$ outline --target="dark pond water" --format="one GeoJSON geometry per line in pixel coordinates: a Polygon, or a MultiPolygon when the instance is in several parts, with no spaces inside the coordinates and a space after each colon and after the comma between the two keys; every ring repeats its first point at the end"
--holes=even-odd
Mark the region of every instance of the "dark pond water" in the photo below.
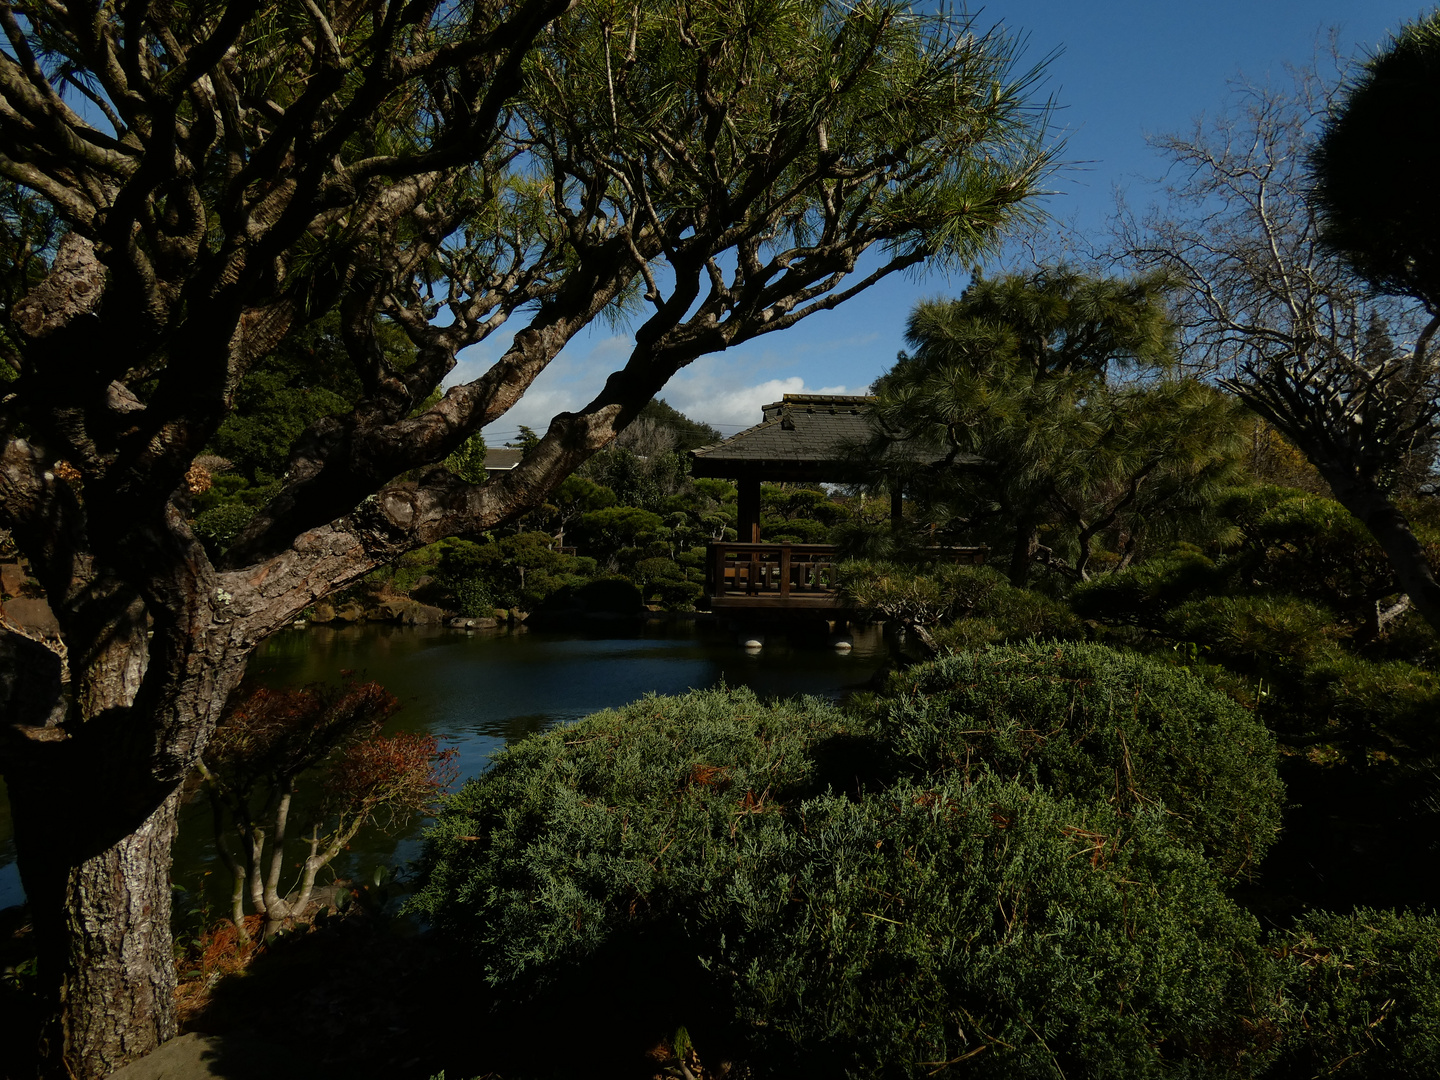
{"type": "MultiPolygon", "coordinates": [[[[252,661],[249,675],[279,687],[338,680],[345,673],[383,684],[403,705],[389,728],[435,734],[456,751],[462,778],[482,773],[493,753],[510,742],[651,693],[670,694],[719,685],[748,686],[765,698],[811,694],[834,699],[865,684],[888,656],[878,630],[856,631],[849,653],[837,652],[823,633],[811,635],[767,632],[765,647],[757,652],[741,649],[733,632],[719,623],[649,623],[637,637],[615,638],[510,631],[474,632],[379,625],[285,630],[271,638],[252,661]]],[[[196,895],[202,881],[219,914],[226,890],[223,868],[215,861],[207,806],[199,799],[183,810],[173,879],[196,895]]],[[[341,876],[368,876],[375,867],[402,864],[419,854],[420,821],[395,834],[363,833],[335,866],[341,876]]],[[[23,900],[11,837],[8,799],[0,798],[0,909],[23,900]]]]}

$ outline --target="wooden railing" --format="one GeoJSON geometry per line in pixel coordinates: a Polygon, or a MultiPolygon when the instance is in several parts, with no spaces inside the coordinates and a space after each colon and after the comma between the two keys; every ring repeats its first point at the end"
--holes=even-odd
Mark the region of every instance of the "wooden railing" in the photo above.
{"type": "MultiPolygon", "coordinates": [[[[779,608],[833,607],[839,604],[837,564],[843,559],[835,545],[711,542],[707,554],[706,593],[713,608],[736,607],[779,608]]],[[[935,562],[984,563],[987,549],[982,547],[937,547],[930,550],[935,562]]]]}
{"type": "Polygon", "coordinates": [[[836,599],[838,549],[831,545],[795,544],[748,544],[716,542],[709,545],[707,565],[707,593],[714,604],[724,605],[728,597],[731,603],[785,606],[793,602],[799,606],[832,606],[836,599]]]}

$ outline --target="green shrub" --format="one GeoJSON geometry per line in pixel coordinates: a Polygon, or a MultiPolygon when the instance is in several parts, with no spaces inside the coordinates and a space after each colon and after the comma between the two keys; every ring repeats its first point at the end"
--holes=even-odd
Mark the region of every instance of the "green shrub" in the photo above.
{"type": "Polygon", "coordinates": [[[1174,841],[1165,809],[1147,804],[1128,814],[984,775],[895,780],[849,798],[833,790],[869,748],[846,715],[813,700],[763,706],[747,691],[719,690],[638,702],[514,746],[448,801],[426,841],[422,885],[412,906],[474,958],[480,973],[508,999],[534,995],[588,973],[596,992],[622,993],[609,960],[651,950],[654,980],[704,981],[714,1017],[684,1020],[706,1057],[699,1031],[728,1030],[731,1043],[720,1056],[744,1061],[760,1076],[928,1077],[957,1059],[974,1076],[1251,1076],[1265,1053],[1252,1003],[1272,999],[1254,922],[1223,895],[1221,880],[1195,849],[1174,841]]]}
{"type": "Polygon", "coordinates": [[[1172,608],[1190,598],[1196,591],[1215,588],[1217,577],[1214,564],[1195,548],[1181,547],[1168,554],[1077,584],[1069,596],[1071,605],[1080,616],[1116,623],[1155,628],[1163,625],[1164,616],[1172,608]]]}
{"type": "Polygon", "coordinates": [[[404,554],[393,563],[370,573],[365,580],[384,586],[394,593],[408,594],[433,580],[439,568],[441,549],[439,544],[431,544],[404,554]]]}
{"type": "Polygon", "coordinates": [[[1212,597],[1180,605],[1168,616],[1170,632],[1183,640],[1205,643],[1206,656],[1265,684],[1259,711],[1271,727],[1287,736],[1323,735],[1362,759],[1370,750],[1434,753],[1433,718],[1440,709],[1440,676],[1401,661],[1375,662],[1346,653],[1338,643],[1346,632],[1326,610],[1306,601],[1281,597],[1212,597]]]}
{"type": "Polygon", "coordinates": [[[846,604],[866,618],[888,620],[929,635],[936,654],[999,641],[1041,637],[1063,638],[1080,636],[1084,630],[1078,618],[1062,603],[1032,591],[1012,586],[1002,574],[991,567],[940,563],[923,567],[884,561],[847,561],[840,566],[840,590],[846,604]]]}
{"type": "Polygon", "coordinates": [[[748,690],[699,691],[679,698],[649,698],[507,748],[484,777],[471,781],[449,799],[426,841],[425,883],[413,903],[445,934],[473,949],[491,983],[518,986],[553,978],[559,966],[589,954],[635,919],[677,916],[700,895],[718,889],[734,867],[733,846],[756,842],[755,835],[782,831],[777,792],[805,788],[814,776],[810,746],[845,729],[846,719],[835,708],[814,701],[764,707],[748,690]],[[735,814],[748,793],[758,812],[735,814]]]}
{"type": "Polygon", "coordinates": [[[1342,654],[1337,642],[1344,633],[1331,612],[1311,602],[1287,597],[1251,596],[1213,596],[1184,603],[1173,610],[1165,622],[1172,637],[1182,641],[1196,641],[1208,645],[1219,660],[1236,669],[1263,676],[1302,671],[1319,662],[1333,660],[1342,654]]]}
{"type": "Polygon", "coordinates": [[[1279,1058],[1265,1074],[1266,1080],[1299,1080],[1322,1076],[1343,1080],[1431,1080],[1440,1074],[1440,922],[1434,915],[1361,910],[1349,915],[1309,914],[1277,942],[1286,989],[1279,1016],[1285,1034],[1279,1058]]]}
{"type": "Polygon", "coordinates": [[[767,518],[762,525],[762,535],[766,543],[821,544],[827,543],[831,534],[831,527],[817,520],[806,518],[767,518]]]}
{"type": "Polygon", "coordinates": [[[661,534],[664,527],[660,516],[632,505],[620,505],[583,514],[573,528],[571,535],[575,544],[599,561],[615,558],[625,548],[643,548],[661,534]]]}
{"type": "Polygon", "coordinates": [[[192,523],[193,531],[213,554],[222,552],[238,537],[255,513],[253,507],[239,503],[225,503],[197,514],[192,523]]]}
{"type": "Polygon", "coordinates": [[[655,583],[654,590],[664,608],[668,610],[685,611],[693,610],[705,594],[704,587],[697,582],[670,580],[663,580],[655,583]]]}
{"type": "Polygon", "coordinates": [[[828,795],[801,804],[793,847],[744,861],[724,894],[729,916],[712,931],[707,963],[733,981],[735,1005],[768,1076],[921,1077],[963,1062],[963,1076],[1013,1080],[1049,1077],[1251,1076],[1268,1049],[1251,1001],[1264,1001],[1272,974],[1256,942],[1256,922],[1225,898],[1212,868],[1168,834],[1161,809],[1144,809],[1128,820],[1103,804],[1086,805],[989,776],[968,786],[952,775],[936,786],[903,782],[863,801],[828,795]]]}
{"type": "MultiPolygon", "coordinates": [[[[1003,580],[983,594],[965,617],[935,631],[932,636],[942,652],[957,652],[982,646],[1037,638],[1070,639],[1084,636],[1081,622],[1065,603],[1034,591],[1015,587],[1003,580]]],[[[975,572],[976,568],[962,568],[975,572]]]]}
{"type": "Polygon", "coordinates": [[[496,603],[490,591],[480,579],[471,578],[459,581],[450,587],[458,614],[470,618],[493,615],[496,609],[496,603]]]}
{"type": "Polygon", "coordinates": [[[461,610],[488,596],[490,607],[535,609],[563,587],[583,584],[595,571],[594,560],[577,558],[555,550],[555,540],[547,534],[533,531],[518,533],[487,544],[451,538],[437,544],[439,555],[435,573],[436,594],[423,597],[461,610]]]}
{"type": "Polygon", "coordinates": [[[1233,874],[1257,865],[1279,830],[1283,788],[1276,772],[1276,749],[1272,735],[1240,706],[1179,669],[1141,656],[1086,643],[1030,644],[954,656],[912,667],[891,677],[887,693],[872,706],[880,731],[911,772],[922,775],[956,772],[968,776],[983,768],[1077,798],[1109,802],[1125,814],[1146,806],[1164,805],[1174,834],[1201,846],[1224,872],[1233,874]]]}
{"type": "Polygon", "coordinates": [[[1283,593],[1309,600],[1335,612],[1352,625],[1364,625],[1377,599],[1400,592],[1382,550],[1362,523],[1333,500],[1314,495],[1292,493],[1257,515],[1241,512],[1242,528],[1246,543],[1226,558],[1226,570],[1246,590],[1283,593]]]}
{"type": "Polygon", "coordinates": [[[628,575],[637,585],[646,597],[654,595],[664,583],[684,581],[684,571],[675,561],[668,557],[656,557],[639,560],[628,575]]]}
{"type": "MultiPolygon", "coordinates": [[[[1440,675],[1400,661],[1378,663],[1343,655],[1306,670],[1301,686],[1286,694],[1292,702],[1304,709],[1311,722],[1324,721],[1334,730],[1335,742],[1352,746],[1356,752],[1378,749],[1413,760],[1416,754],[1434,755],[1438,749],[1434,719],[1440,715],[1440,675]]],[[[1274,712],[1279,703],[1268,707],[1274,712]]]]}

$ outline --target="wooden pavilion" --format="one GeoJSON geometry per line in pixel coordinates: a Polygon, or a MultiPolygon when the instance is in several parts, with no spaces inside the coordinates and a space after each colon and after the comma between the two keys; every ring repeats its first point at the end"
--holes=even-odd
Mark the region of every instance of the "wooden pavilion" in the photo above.
{"type": "MultiPolygon", "coordinates": [[[[864,460],[858,451],[875,435],[870,416],[871,396],[789,395],[763,408],[762,422],[722,442],[691,451],[693,476],[733,479],[738,487],[737,542],[711,542],[707,555],[706,593],[712,610],[793,611],[836,609],[839,605],[835,567],[840,552],[832,545],[760,542],[760,489],[762,481],[856,483],[875,479],[878,466],[864,460]]],[[[952,548],[943,557],[969,562],[983,562],[984,548],[952,548]]],[[[891,478],[891,519],[898,524],[904,513],[899,479],[891,478]]],[[[897,463],[914,464],[916,452],[902,446],[892,446],[888,455],[897,463]]]]}

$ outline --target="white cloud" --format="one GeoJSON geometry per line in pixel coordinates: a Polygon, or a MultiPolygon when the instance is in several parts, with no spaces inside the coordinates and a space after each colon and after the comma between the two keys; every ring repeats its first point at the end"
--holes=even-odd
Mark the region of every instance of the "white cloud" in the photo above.
{"type": "Polygon", "coordinates": [[[691,418],[715,425],[727,434],[760,422],[764,405],[778,401],[786,394],[810,393],[817,394],[847,394],[856,392],[843,385],[818,387],[807,385],[806,378],[797,375],[782,379],[771,379],[748,385],[722,369],[717,372],[695,373],[683,372],[670,382],[661,394],[667,402],[691,418]]]}
{"type": "MultiPolygon", "coordinates": [[[[608,375],[623,365],[632,347],[629,336],[599,337],[595,335],[572,340],[536,379],[529,389],[504,416],[485,429],[487,445],[498,446],[513,439],[523,424],[543,434],[556,412],[575,410],[585,405],[601,390],[608,375]]],[[[478,378],[510,347],[512,335],[497,336],[462,353],[458,364],[446,381],[447,387],[478,378]]]]}

